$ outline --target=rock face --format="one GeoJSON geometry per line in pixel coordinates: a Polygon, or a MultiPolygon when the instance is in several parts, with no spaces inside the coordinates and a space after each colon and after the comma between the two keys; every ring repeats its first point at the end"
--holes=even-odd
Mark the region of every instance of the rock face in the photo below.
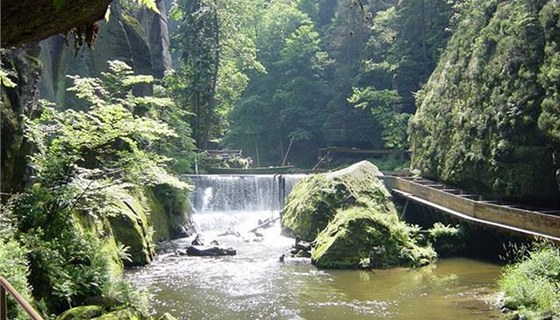
{"type": "Polygon", "coordinates": [[[153,241],[158,241],[174,239],[185,235],[185,229],[190,223],[190,219],[188,214],[190,210],[188,194],[187,192],[167,184],[160,184],[155,186],[146,188],[143,193],[146,199],[146,206],[150,208],[150,220],[154,230],[153,241]]]}
{"type": "Polygon", "coordinates": [[[556,1],[494,1],[475,0],[468,6],[436,69],[428,82],[417,97],[418,111],[411,122],[409,130],[414,167],[420,170],[422,174],[490,196],[543,202],[547,201],[556,205],[559,195],[555,172],[560,164],[553,164],[553,152],[560,152],[560,97],[560,80],[559,76],[560,64],[560,35],[558,22],[560,18],[560,3],[556,1]]]}
{"type": "MultiPolygon", "coordinates": [[[[119,1],[114,1],[111,6],[111,14],[108,21],[101,21],[97,40],[94,49],[88,49],[84,48],[75,54],[73,49],[65,45],[63,37],[59,35],[51,37],[41,42],[41,60],[44,66],[40,84],[41,97],[61,105],[74,106],[76,102],[66,92],[66,88],[71,84],[66,75],[79,75],[85,77],[91,76],[95,77],[108,68],[107,60],[120,60],[131,66],[136,74],[152,75],[159,79],[172,67],[169,49],[169,35],[167,27],[166,7],[163,1],[158,2],[158,7],[162,15],[158,14],[145,8],[136,10],[121,8],[119,1]]],[[[136,95],[144,95],[151,94],[151,85],[140,85],[133,89],[136,95]]]]}
{"type": "Polygon", "coordinates": [[[97,1],[83,0],[62,1],[44,0],[3,0],[1,4],[2,19],[1,24],[1,44],[4,48],[18,45],[24,43],[40,40],[58,33],[67,31],[73,28],[91,24],[103,18],[108,6],[112,0],[101,0],[97,1]]]}
{"type": "Polygon", "coordinates": [[[421,247],[412,236],[414,230],[399,219],[389,192],[379,178],[380,172],[373,164],[363,161],[345,169],[329,173],[312,176],[300,181],[293,190],[283,211],[282,222],[283,229],[293,235],[315,243],[312,253],[312,262],[321,268],[343,268],[405,266],[418,266],[426,264],[435,258],[436,254],[430,246],[421,247]]]}
{"type": "Polygon", "coordinates": [[[1,191],[7,193],[14,193],[22,190],[26,181],[27,159],[29,148],[24,139],[24,125],[22,116],[31,117],[37,111],[38,89],[38,81],[40,73],[40,63],[37,57],[39,53],[39,46],[35,44],[11,49],[2,49],[2,67],[8,74],[9,79],[17,85],[13,88],[9,88],[2,85],[1,92],[1,135],[2,139],[1,158],[1,191]]]}
{"type": "Polygon", "coordinates": [[[155,254],[155,246],[149,230],[148,212],[144,207],[138,195],[130,194],[127,198],[124,193],[123,198],[118,200],[113,204],[115,213],[109,217],[112,230],[116,240],[129,248],[128,252],[130,256],[130,261],[127,260],[123,261],[126,266],[134,266],[145,265],[151,262],[155,254]]]}

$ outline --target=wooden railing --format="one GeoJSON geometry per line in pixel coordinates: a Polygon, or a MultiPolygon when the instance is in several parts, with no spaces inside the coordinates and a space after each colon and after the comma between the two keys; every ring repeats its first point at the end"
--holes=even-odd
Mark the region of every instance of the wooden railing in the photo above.
{"type": "Polygon", "coordinates": [[[10,294],[15,300],[25,311],[32,320],[44,320],[23,297],[13,287],[6,279],[0,276],[0,320],[7,320],[7,294],[10,294]]]}

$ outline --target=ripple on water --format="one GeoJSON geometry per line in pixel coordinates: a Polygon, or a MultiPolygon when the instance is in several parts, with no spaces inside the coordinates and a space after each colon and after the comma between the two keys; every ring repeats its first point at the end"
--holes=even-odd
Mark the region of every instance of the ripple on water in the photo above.
{"type": "MultiPolygon", "coordinates": [[[[221,237],[217,240],[224,246],[231,246],[237,249],[238,255],[223,257],[192,257],[167,254],[157,256],[151,266],[127,271],[127,277],[136,287],[145,289],[154,295],[153,306],[158,313],[169,312],[181,319],[423,319],[488,319],[499,313],[480,299],[492,291],[492,286],[499,274],[500,266],[466,259],[444,259],[429,268],[380,270],[374,272],[334,270],[330,271],[318,270],[309,263],[309,259],[287,258],[285,263],[278,263],[278,257],[289,250],[294,240],[279,235],[279,225],[265,231],[265,239],[261,242],[245,242],[240,237],[221,237]]],[[[183,239],[172,242],[178,249],[186,246],[192,239],[183,239]]],[[[216,230],[206,230],[207,241],[217,234],[216,230]]],[[[255,219],[259,214],[252,214],[249,219],[255,219]]],[[[245,222],[246,230],[250,229],[249,224],[245,222]]],[[[270,213],[263,213],[264,218],[270,213]]]]}

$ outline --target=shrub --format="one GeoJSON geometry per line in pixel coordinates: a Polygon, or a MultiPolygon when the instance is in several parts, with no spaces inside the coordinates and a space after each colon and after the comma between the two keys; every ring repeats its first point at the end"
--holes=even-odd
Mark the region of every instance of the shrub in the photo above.
{"type": "MultiPolygon", "coordinates": [[[[12,238],[4,239],[0,235],[0,275],[4,277],[23,296],[27,301],[31,301],[30,288],[27,281],[27,276],[29,272],[28,265],[26,258],[27,250],[12,238]]],[[[8,299],[8,319],[27,319],[26,314],[23,310],[16,305],[15,301],[8,299]]]]}
{"type": "Polygon", "coordinates": [[[509,308],[518,310],[530,318],[537,318],[551,313],[556,314],[560,314],[560,249],[549,244],[538,244],[524,255],[518,258],[516,262],[505,267],[502,276],[498,282],[500,289],[505,294],[504,301],[505,305],[509,308]]]}

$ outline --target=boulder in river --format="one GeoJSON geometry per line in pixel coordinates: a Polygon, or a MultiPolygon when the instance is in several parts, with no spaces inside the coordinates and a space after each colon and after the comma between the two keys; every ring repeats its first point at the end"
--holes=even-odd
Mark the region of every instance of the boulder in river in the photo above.
{"type": "Polygon", "coordinates": [[[236,255],[236,250],[232,248],[223,248],[215,246],[210,247],[208,246],[198,246],[192,245],[194,246],[189,246],[187,249],[187,255],[192,256],[223,256],[236,255]]]}
{"type": "MultiPolygon", "coordinates": [[[[435,259],[436,254],[430,245],[420,246],[414,236],[416,229],[399,220],[389,192],[380,178],[382,174],[371,162],[363,161],[342,170],[311,176],[299,182],[293,190],[283,211],[282,226],[284,231],[305,241],[313,241],[315,245],[311,251],[312,262],[320,268],[343,268],[405,266],[418,266],[426,264],[435,259]]],[[[298,250],[295,254],[306,251],[307,250],[298,250]]]]}
{"type": "Polygon", "coordinates": [[[333,221],[317,236],[316,245],[312,251],[312,263],[321,268],[382,268],[394,266],[421,266],[429,263],[437,257],[435,251],[429,246],[420,246],[414,238],[410,236],[411,228],[398,219],[396,212],[381,212],[373,208],[356,208],[341,209],[336,215],[333,221]]]}
{"type": "Polygon", "coordinates": [[[284,208],[281,221],[283,232],[293,236],[297,236],[306,241],[313,241],[320,231],[324,229],[333,218],[338,209],[359,205],[363,206],[372,203],[389,208],[393,207],[389,192],[378,177],[383,174],[371,163],[367,161],[362,161],[347,168],[337,171],[309,176],[297,183],[290,195],[284,208]]]}

